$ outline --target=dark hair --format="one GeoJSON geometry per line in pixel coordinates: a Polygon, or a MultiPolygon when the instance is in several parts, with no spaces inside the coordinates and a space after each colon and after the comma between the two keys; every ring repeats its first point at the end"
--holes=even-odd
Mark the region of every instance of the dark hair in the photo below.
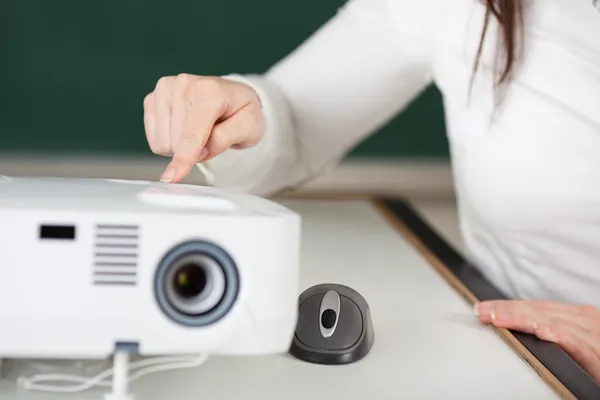
{"type": "Polygon", "coordinates": [[[521,37],[521,32],[523,16],[522,5],[522,0],[480,0],[485,4],[486,10],[483,30],[479,44],[474,66],[474,76],[479,66],[481,57],[486,34],[487,34],[490,22],[490,18],[494,17],[498,23],[500,31],[499,36],[502,42],[496,60],[503,58],[504,62],[500,74],[495,81],[495,85],[502,85],[508,81],[515,67],[515,64],[518,58],[519,40],[521,37]]]}

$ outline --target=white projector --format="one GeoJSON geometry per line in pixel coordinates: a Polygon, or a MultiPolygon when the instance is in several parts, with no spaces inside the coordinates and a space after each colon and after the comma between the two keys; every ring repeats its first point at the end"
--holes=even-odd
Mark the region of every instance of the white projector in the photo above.
{"type": "Polygon", "coordinates": [[[83,179],[0,177],[0,358],[104,358],[125,347],[143,356],[192,354],[231,355],[257,355],[283,353],[289,349],[296,325],[301,220],[297,214],[271,201],[254,196],[205,187],[134,181],[83,179]]]}

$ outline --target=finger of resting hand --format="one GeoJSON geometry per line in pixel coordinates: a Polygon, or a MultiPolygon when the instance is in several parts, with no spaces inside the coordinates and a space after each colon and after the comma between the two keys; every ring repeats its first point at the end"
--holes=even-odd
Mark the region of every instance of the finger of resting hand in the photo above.
{"type": "Polygon", "coordinates": [[[550,318],[555,318],[564,320],[569,322],[590,334],[598,335],[600,341],[600,315],[593,310],[590,311],[588,306],[580,306],[558,303],[554,303],[554,305],[543,305],[540,309],[550,318]]]}
{"type": "Polygon", "coordinates": [[[523,303],[523,306],[526,306],[530,313],[534,315],[543,315],[548,319],[558,319],[568,321],[591,333],[595,333],[600,334],[600,314],[597,309],[591,306],[587,306],[575,305],[567,303],[533,300],[519,301],[512,307],[521,307],[517,305],[523,303]]]}
{"type": "Polygon", "coordinates": [[[545,325],[541,325],[535,330],[535,334],[539,339],[555,343],[561,347],[566,352],[594,379],[600,383],[600,337],[592,334],[567,321],[562,320],[560,324],[545,325]]]}
{"type": "MultiPolygon", "coordinates": [[[[497,301],[483,302],[478,305],[478,316],[482,323],[491,323],[498,327],[510,329],[518,329],[531,334],[535,328],[536,321],[534,321],[534,317],[539,320],[545,318],[545,315],[536,312],[527,301],[521,300],[501,300],[497,301]]],[[[542,321],[537,321],[538,325],[542,321]]]]}
{"type": "Polygon", "coordinates": [[[546,309],[533,302],[525,300],[513,300],[511,301],[498,301],[482,303],[480,306],[480,320],[485,323],[489,323],[498,328],[502,328],[532,334],[536,334],[537,329],[541,326],[561,326],[574,323],[565,317],[565,315],[551,313],[546,309]]]}
{"type": "Polygon", "coordinates": [[[574,315],[579,315],[600,316],[600,310],[592,306],[588,305],[572,304],[568,303],[548,301],[542,300],[528,300],[528,302],[532,307],[541,309],[549,311],[567,313],[574,315]]]}
{"type": "Polygon", "coordinates": [[[214,127],[206,144],[210,157],[213,158],[219,155],[231,147],[238,149],[248,148],[256,145],[262,135],[265,125],[264,118],[260,110],[253,104],[248,104],[231,117],[220,123],[214,127]]]}

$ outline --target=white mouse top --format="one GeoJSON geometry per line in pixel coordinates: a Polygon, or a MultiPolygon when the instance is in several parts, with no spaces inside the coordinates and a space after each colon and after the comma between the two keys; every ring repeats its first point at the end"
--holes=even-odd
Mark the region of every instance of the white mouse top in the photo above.
{"type": "Polygon", "coordinates": [[[169,184],[157,182],[101,179],[60,178],[46,177],[14,177],[0,176],[0,209],[45,209],[115,211],[140,212],[201,213],[254,214],[275,215],[291,213],[287,209],[271,201],[255,196],[211,187],[179,184],[169,184]]]}

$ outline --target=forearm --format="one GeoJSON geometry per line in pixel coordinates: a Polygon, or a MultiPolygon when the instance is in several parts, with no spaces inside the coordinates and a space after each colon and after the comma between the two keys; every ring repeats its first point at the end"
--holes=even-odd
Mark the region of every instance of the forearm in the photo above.
{"type": "Polygon", "coordinates": [[[347,152],[391,118],[431,82],[426,35],[425,21],[410,21],[418,16],[408,11],[414,9],[408,0],[399,2],[407,11],[405,24],[391,17],[386,0],[352,0],[330,21],[291,54],[272,68],[264,75],[231,78],[244,81],[256,90],[261,100],[267,124],[265,136],[256,147],[244,150],[232,150],[206,163],[215,173],[215,185],[266,195],[303,182],[321,173],[344,157],[347,152]],[[406,28],[398,28],[398,22],[406,28]]]}

